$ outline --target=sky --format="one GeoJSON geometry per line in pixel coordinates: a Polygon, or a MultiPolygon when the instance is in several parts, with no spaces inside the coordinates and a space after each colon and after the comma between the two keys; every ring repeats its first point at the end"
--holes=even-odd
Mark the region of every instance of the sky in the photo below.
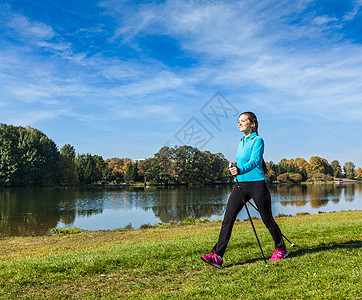
{"type": "Polygon", "coordinates": [[[234,162],[237,145],[242,135],[237,128],[237,116],[244,111],[253,111],[259,119],[259,134],[265,141],[264,159],[276,163],[285,158],[320,156],[330,161],[337,160],[342,164],[351,160],[358,168],[362,166],[362,0],[292,0],[195,1],[49,0],[1,0],[0,5],[0,123],[38,128],[60,147],[70,143],[79,154],[101,155],[104,159],[114,157],[126,157],[137,159],[152,157],[164,146],[188,145],[223,155],[234,162]]]}

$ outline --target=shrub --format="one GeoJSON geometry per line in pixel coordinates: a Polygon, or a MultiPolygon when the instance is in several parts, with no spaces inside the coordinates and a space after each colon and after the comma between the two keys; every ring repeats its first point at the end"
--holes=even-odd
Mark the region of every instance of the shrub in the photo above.
{"type": "Polygon", "coordinates": [[[298,173],[296,173],[289,176],[290,181],[295,182],[293,183],[298,183],[302,181],[302,175],[298,173]]]}
{"type": "Polygon", "coordinates": [[[328,174],[326,174],[325,177],[326,180],[329,181],[333,181],[333,176],[332,176],[328,174]]]}
{"type": "Polygon", "coordinates": [[[153,228],[154,226],[150,224],[142,224],[140,228],[140,229],[144,229],[153,228]]]}
{"type": "Polygon", "coordinates": [[[289,214],[289,215],[281,213],[279,214],[274,218],[290,217],[293,216],[289,214]]]}
{"type": "Polygon", "coordinates": [[[266,182],[268,183],[272,183],[276,181],[277,181],[277,177],[276,176],[272,174],[272,175],[270,174],[266,176],[266,182]]]}
{"type": "Polygon", "coordinates": [[[196,219],[192,217],[186,217],[181,223],[181,225],[192,225],[196,224],[196,219]]]}
{"type": "Polygon", "coordinates": [[[288,174],[286,173],[279,175],[277,178],[278,181],[284,183],[286,183],[288,180],[288,174]]]}
{"type": "Polygon", "coordinates": [[[75,227],[71,228],[62,228],[64,229],[58,228],[52,228],[50,229],[53,234],[58,235],[68,235],[80,233],[83,231],[79,228],[75,227]]]}
{"type": "Polygon", "coordinates": [[[310,215],[310,213],[306,212],[298,212],[300,213],[296,213],[296,217],[297,216],[310,215]]]}

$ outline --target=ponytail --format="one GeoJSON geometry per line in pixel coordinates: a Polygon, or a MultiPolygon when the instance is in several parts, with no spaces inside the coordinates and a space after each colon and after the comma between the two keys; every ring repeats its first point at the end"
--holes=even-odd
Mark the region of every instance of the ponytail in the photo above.
{"type": "MultiPolygon", "coordinates": [[[[263,158],[262,160],[262,167],[264,175],[268,175],[269,172],[266,164],[263,158]]],[[[258,136],[258,131],[257,130],[255,131],[258,136]]]]}
{"type": "Polygon", "coordinates": [[[266,164],[263,158],[262,162],[262,166],[264,174],[264,175],[268,175],[269,172],[266,164]]]}

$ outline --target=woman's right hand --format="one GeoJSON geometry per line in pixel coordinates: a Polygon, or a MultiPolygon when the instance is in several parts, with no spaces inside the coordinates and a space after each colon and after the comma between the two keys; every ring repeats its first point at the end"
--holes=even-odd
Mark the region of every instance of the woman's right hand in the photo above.
{"type": "Polygon", "coordinates": [[[234,176],[238,175],[238,171],[237,167],[233,166],[234,167],[229,168],[230,173],[234,176]]]}

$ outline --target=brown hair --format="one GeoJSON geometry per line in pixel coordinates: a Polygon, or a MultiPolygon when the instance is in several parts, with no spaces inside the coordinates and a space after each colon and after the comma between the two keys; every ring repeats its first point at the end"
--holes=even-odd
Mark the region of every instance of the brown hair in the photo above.
{"type": "MultiPolygon", "coordinates": [[[[256,115],[252,112],[244,112],[240,114],[239,117],[239,119],[241,115],[246,115],[250,122],[251,122],[251,126],[253,130],[254,133],[255,131],[258,136],[258,121],[256,115]]],[[[266,175],[268,174],[268,170],[265,162],[263,158],[262,162],[262,166],[264,174],[266,175]]]]}

